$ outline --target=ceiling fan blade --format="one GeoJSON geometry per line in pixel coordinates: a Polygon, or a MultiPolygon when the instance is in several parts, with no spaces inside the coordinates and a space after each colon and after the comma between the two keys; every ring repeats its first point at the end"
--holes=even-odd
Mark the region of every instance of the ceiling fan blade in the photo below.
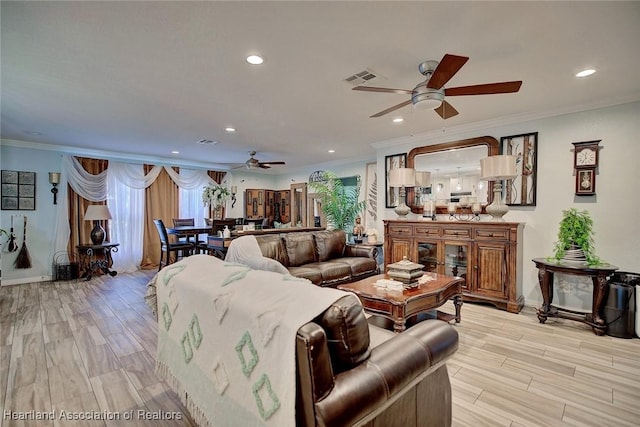
{"type": "Polygon", "coordinates": [[[450,104],[446,101],[443,101],[441,105],[437,108],[433,110],[440,115],[443,119],[447,119],[455,116],[459,114],[457,110],[450,104]]]}
{"type": "Polygon", "coordinates": [[[427,87],[433,89],[440,89],[457,73],[468,60],[469,58],[455,55],[445,54],[441,60],[427,83],[427,87]]]}
{"type": "Polygon", "coordinates": [[[264,169],[268,169],[271,167],[267,165],[262,163],[260,163],[259,162],[258,167],[264,169]]]}
{"type": "Polygon", "coordinates": [[[380,117],[382,116],[412,103],[411,99],[408,100],[403,102],[399,104],[393,106],[375,114],[369,117],[372,118],[380,117]]]}
{"type": "Polygon", "coordinates": [[[458,87],[445,89],[445,96],[479,95],[492,94],[509,93],[518,92],[522,84],[522,81],[512,81],[510,82],[502,82],[458,87]]]}
{"type": "Polygon", "coordinates": [[[352,90],[365,91],[371,92],[392,93],[408,94],[412,94],[412,90],[399,89],[387,88],[378,87],[362,86],[357,86],[352,88],[352,90]]]}
{"type": "Polygon", "coordinates": [[[283,165],[287,164],[283,161],[271,161],[269,162],[261,162],[258,164],[263,165],[283,165]]]}

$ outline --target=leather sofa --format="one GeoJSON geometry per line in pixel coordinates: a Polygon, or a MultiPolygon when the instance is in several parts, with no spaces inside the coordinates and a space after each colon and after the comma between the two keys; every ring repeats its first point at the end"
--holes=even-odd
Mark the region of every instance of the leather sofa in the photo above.
{"type": "MultiPolygon", "coordinates": [[[[291,424],[297,427],[429,427],[451,426],[452,410],[451,386],[445,363],[458,349],[458,333],[452,325],[436,320],[424,320],[398,335],[378,327],[366,318],[360,301],[354,294],[330,289],[316,290],[342,294],[311,318],[291,330],[295,341],[290,349],[295,365],[292,381],[296,388],[285,398],[294,399],[291,424]]],[[[246,291],[252,296],[257,284],[271,294],[280,289],[290,296],[296,288],[297,298],[305,298],[305,287],[316,289],[310,284],[296,284],[274,272],[234,270],[217,258],[196,254],[162,270],[147,285],[146,302],[160,319],[156,362],[167,365],[158,371],[168,379],[184,403],[190,395],[201,396],[204,390],[215,398],[224,388],[224,380],[237,376],[193,376],[193,372],[211,368],[210,357],[199,358],[206,346],[220,346],[216,353],[220,358],[225,347],[237,349],[236,340],[211,344],[209,339],[220,320],[219,314],[242,313],[250,307],[263,307],[264,300],[247,298],[246,291]],[[197,337],[196,330],[182,334],[180,325],[194,327],[191,313],[198,314],[198,328],[204,335],[197,352],[189,347],[193,359],[160,357],[170,349],[179,353],[185,336],[197,337]],[[214,296],[233,295],[229,306],[212,304],[214,296]],[[235,280],[229,289],[224,286],[229,276],[235,280]]],[[[215,409],[199,408],[195,401],[190,409],[205,426],[206,419],[217,420],[215,409]]],[[[258,364],[268,363],[269,347],[258,338],[255,353],[261,353],[258,364]]],[[[249,312],[239,317],[249,319],[251,336],[259,337],[261,328],[249,312]]],[[[222,365],[235,366],[231,361],[246,360],[232,356],[222,365]]],[[[243,380],[238,387],[251,389],[252,381],[243,380]]],[[[288,329],[281,323],[276,334],[288,334],[288,329]]],[[[272,349],[283,358],[286,352],[272,349]]],[[[227,333],[236,326],[225,326],[227,333]]],[[[286,396],[278,390],[280,398],[286,396]]]]}
{"type": "Polygon", "coordinates": [[[335,287],[339,284],[362,279],[379,273],[377,261],[378,248],[373,246],[359,245],[346,245],[346,233],[342,230],[323,231],[291,232],[274,235],[259,235],[255,236],[263,256],[277,261],[285,267],[292,276],[304,278],[319,286],[335,287]]]}
{"type": "Polygon", "coordinates": [[[437,320],[427,320],[419,323],[401,334],[396,334],[368,324],[359,301],[353,294],[341,298],[313,321],[306,324],[298,330],[296,343],[297,375],[296,425],[300,427],[323,426],[410,427],[451,425],[451,387],[445,362],[458,348],[458,333],[452,326],[437,320]]]}

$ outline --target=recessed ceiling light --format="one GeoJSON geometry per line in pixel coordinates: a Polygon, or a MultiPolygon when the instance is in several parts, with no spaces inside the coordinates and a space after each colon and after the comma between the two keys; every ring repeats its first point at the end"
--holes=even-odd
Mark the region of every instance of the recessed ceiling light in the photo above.
{"type": "Polygon", "coordinates": [[[246,60],[247,62],[253,65],[259,65],[263,63],[264,62],[263,58],[257,55],[251,55],[246,58],[246,60]]]}
{"type": "Polygon", "coordinates": [[[331,149],[327,151],[329,152],[327,153],[335,153],[335,150],[331,149]]]}
{"type": "Polygon", "coordinates": [[[594,69],[586,69],[576,73],[575,77],[584,77],[589,76],[595,73],[597,71],[594,69]]]}
{"type": "Polygon", "coordinates": [[[175,150],[171,151],[171,154],[175,154],[173,155],[179,154],[179,151],[175,150]]]}
{"type": "Polygon", "coordinates": [[[226,126],[225,131],[231,133],[236,131],[237,130],[233,127],[227,127],[226,126]]]}
{"type": "Polygon", "coordinates": [[[395,123],[400,123],[404,121],[405,120],[401,117],[396,117],[398,118],[394,118],[393,121],[395,123]]]}

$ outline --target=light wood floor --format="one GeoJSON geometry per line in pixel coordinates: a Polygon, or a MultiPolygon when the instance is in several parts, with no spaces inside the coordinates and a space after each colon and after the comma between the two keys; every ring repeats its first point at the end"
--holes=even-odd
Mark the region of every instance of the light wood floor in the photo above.
{"type": "MultiPolygon", "coordinates": [[[[193,424],[177,398],[154,373],[156,323],[143,298],[147,281],[154,271],[81,281],[30,284],[0,287],[0,426],[117,425],[129,426],[144,425],[189,426],[193,424]],[[133,420],[72,422],[59,419],[63,409],[69,416],[81,414],[122,417],[133,410],[133,420]],[[6,410],[33,416],[56,409],[54,422],[8,420],[6,410]],[[146,420],[138,418],[138,411],[148,417],[179,413],[182,420],[146,420]]],[[[628,340],[596,336],[585,325],[567,320],[550,319],[545,326],[538,323],[533,310],[527,308],[517,316],[491,307],[467,303],[462,307],[462,323],[455,326],[460,335],[460,348],[447,364],[453,387],[453,426],[640,426],[640,339],[628,340]]],[[[453,305],[445,305],[445,311],[453,312],[453,305]]]]}

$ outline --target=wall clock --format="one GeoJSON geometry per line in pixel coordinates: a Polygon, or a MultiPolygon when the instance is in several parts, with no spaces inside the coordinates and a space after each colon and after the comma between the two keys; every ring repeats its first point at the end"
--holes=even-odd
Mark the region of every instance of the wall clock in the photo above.
{"type": "Polygon", "coordinates": [[[590,196],[595,195],[595,190],[596,170],[598,166],[599,158],[599,144],[600,140],[578,142],[572,143],[574,146],[574,168],[576,172],[575,194],[579,196],[590,196]]]}
{"type": "Polygon", "coordinates": [[[574,154],[574,169],[598,167],[599,154],[599,144],[600,140],[595,141],[577,142],[571,144],[575,145],[574,154]]]}
{"type": "Polygon", "coordinates": [[[576,186],[575,191],[576,195],[595,195],[595,178],[596,180],[595,168],[590,168],[586,169],[578,169],[576,172],[576,186]]]}

